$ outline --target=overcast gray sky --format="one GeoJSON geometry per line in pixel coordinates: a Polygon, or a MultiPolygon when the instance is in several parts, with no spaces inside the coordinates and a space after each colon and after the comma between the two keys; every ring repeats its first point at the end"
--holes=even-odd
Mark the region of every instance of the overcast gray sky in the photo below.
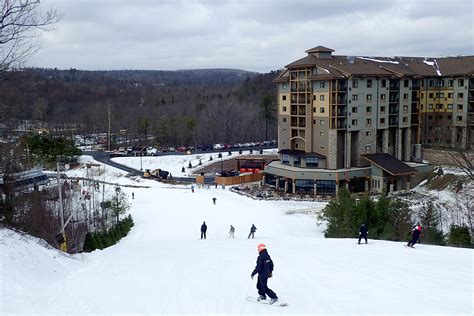
{"type": "Polygon", "coordinates": [[[444,0],[440,1],[410,0],[320,0],[316,1],[288,0],[261,1],[257,0],[92,0],[41,0],[45,6],[52,5],[64,16],[54,30],[43,34],[41,50],[28,60],[28,66],[87,69],[147,69],[164,70],[210,68],[234,68],[262,72],[279,69],[293,61],[306,55],[304,51],[320,44],[335,49],[335,54],[377,56],[421,56],[474,55],[474,0],[444,0]]]}

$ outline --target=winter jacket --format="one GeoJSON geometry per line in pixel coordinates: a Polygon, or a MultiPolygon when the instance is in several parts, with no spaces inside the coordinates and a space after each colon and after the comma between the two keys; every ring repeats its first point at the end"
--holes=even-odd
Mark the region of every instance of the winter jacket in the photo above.
{"type": "Polygon", "coordinates": [[[206,224],[202,224],[201,228],[201,232],[204,232],[204,234],[207,230],[207,225],[206,224]]]}
{"type": "Polygon", "coordinates": [[[268,278],[271,274],[274,268],[273,263],[266,249],[260,252],[258,257],[257,260],[256,266],[251,275],[252,277],[256,274],[258,273],[259,277],[268,278]]]}
{"type": "Polygon", "coordinates": [[[255,232],[257,228],[253,225],[252,224],[251,231],[251,232],[255,232]]]}
{"type": "Polygon", "coordinates": [[[367,236],[368,232],[368,228],[364,225],[361,226],[359,231],[361,236],[367,236]]]}
{"type": "Polygon", "coordinates": [[[418,225],[413,228],[412,233],[413,238],[418,239],[420,235],[421,231],[421,226],[418,225]]]}

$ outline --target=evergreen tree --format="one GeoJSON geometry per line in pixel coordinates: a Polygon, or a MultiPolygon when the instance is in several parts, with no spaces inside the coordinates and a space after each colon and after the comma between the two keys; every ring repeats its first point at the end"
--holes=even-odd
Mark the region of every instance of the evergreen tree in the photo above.
{"type": "Polygon", "coordinates": [[[458,247],[470,247],[472,246],[471,237],[469,232],[469,228],[466,226],[451,225],[449,234],[448,235],[448,245],[458,247]]]}

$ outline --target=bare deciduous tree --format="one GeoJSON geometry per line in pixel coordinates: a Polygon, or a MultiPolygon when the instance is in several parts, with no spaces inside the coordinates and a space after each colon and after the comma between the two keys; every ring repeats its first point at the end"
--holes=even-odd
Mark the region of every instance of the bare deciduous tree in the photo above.
{"type": "Polygon", "coordinates": [[[1,5],[0,26],[0,70],[5,71],[12,67],[21,65],[25,58],[38,50],[39,46],[38,37],[39,39],[39,31],[47,31],[51,25],[59,21],[60,17],[54,9],[50,8],[43,11],[39,0],[3,0],[1,5]]]}
{"type": "Polygon", "coordinates": [[[471,180],[474,180],[474,152],[467,150],[461,149],[459,149],[448,153],[450,158],[454,164],[458,167],[467,175],[468,175],[471,180]]]}

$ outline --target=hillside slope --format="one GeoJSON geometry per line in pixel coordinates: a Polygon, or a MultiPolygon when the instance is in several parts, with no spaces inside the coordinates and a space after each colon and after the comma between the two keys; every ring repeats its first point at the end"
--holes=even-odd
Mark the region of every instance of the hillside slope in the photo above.
{"type": "MultiPolygon", "coordinates": [[[[355,239],[324,239],[321,228],[315,225],[314,215],[285,215],[288,210],[320,210],[325,204],[305,202],[255,201],[221,189],[196,189],[194,193],[186,186],[170,186],[151,181],[144,181],[150,188],[134,189],[135,196],[131,212],[136,224],[129,235],[116,246],[89,254],[66,256],[43,247],[32,238],[24,237],[5,229],[0,230],[1,281],[0,310],[2,314],[30,313],[37,314],[55,313],[59,314],[178,313],[219,314],[277,313],[282,314],[420,314],[472,314],[473,272],[473,250],[420,245],[414,250],[396,242],[372,241],[367,245],[357,245],[355,239]],[[274,278],[268,284],[289,307],[277,308],[245,301],[247,295],[257,295],[255,280],[249,279],[257,257],[256,245],[262,242],[266,244],[275,264],[274,278]],[[208,240],[199,240],[199,229],[204,219],[208,226],[208,240]],[[256,239],[247,239],[247,235],[252,224],[257,226],[256,239]],[[228,239],[229,224],[236,226],[236,239],[228,239]],[[212,197],[217,197],[217,205],[212,205],[212,197]]],[[[122,177],[119,182],[133,181],[122,177]]]]}

